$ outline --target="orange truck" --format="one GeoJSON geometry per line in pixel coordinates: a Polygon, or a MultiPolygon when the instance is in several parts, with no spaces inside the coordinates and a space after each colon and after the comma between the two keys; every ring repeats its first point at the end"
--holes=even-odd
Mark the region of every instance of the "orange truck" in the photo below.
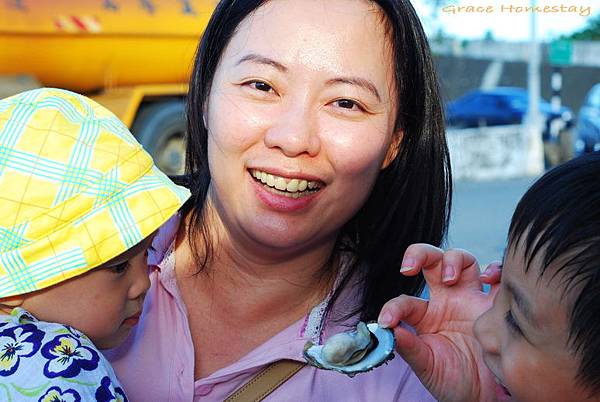
{"type": "Polygon", "coordinates": [[[185,128],[184,99],[195,52],[200,37],[218,0],[3,0],[0,4],[0,98],[28,89],[43,86],[64,88],[88,95],[114,112],[132,131],[164,171],[170,174],[180,173],[183,169],[184,133],[185,128]]]}

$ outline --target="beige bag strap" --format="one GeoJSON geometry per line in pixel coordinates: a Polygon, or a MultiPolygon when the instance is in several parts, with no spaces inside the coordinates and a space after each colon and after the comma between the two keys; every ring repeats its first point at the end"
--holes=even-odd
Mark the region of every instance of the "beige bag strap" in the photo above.
{"type": "Polygon", "coordinates": [[[261,371],[247,383],[237,390],[224,401],[226,402],[260,402],[271,393],[300,370],[306,363],[290,360],[280,360],[271,364],[261,371]]]}

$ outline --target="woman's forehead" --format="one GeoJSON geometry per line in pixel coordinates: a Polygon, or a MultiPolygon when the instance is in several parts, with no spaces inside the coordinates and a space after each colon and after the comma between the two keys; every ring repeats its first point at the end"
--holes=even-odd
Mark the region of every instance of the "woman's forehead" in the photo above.
{"type": "Polygon", "coordinates": [[[257,53],[288,64],[298,64],[325,71],[332,71],[351,68],[360,69],[391,67],[388,39],[381,10],[373,3],[365,1],[347,0],[302,0],[273,0],[267,2],[241,22],[226,51],[226,57],[241,58],[245,52],[257,53]]]}

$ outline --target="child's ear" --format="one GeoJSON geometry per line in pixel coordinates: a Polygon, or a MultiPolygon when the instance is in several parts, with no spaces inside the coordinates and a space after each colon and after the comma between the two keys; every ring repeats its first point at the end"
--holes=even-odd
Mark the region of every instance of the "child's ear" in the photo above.
{"type": "Polygon", "coordinates": [[[383,162],[380,170],[386,169],[396,157],[400,151],[402,140],[405,133],[401,130],[394,133],[390,144],[383,162]]]}
{"type": "Polygon", "coordinates": [[[13,296],[1,299],[0,300],[0,310],[5,313],[10,314],[10,313],[14,308],[22,306],[23,302],[25,301],[25,297],[23,295],[19,295],[17,296],[13,296]]]}

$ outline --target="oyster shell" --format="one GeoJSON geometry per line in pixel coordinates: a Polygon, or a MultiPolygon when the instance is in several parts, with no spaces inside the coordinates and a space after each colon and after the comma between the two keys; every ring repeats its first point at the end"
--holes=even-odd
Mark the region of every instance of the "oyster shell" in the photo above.
{"type": "Polygon", "coordinates": [[[358,373],[369,371],[394,358],[394,346],[395,342],[393,333],[390,329],[382,328],[376,323],[369,323],[359,322],[356,330],[337,334],[333,336],[322,345],[308,341],[304,348],[304,356],[309,364],[322,369],[332,370],[352,376],[358,373]]]}

